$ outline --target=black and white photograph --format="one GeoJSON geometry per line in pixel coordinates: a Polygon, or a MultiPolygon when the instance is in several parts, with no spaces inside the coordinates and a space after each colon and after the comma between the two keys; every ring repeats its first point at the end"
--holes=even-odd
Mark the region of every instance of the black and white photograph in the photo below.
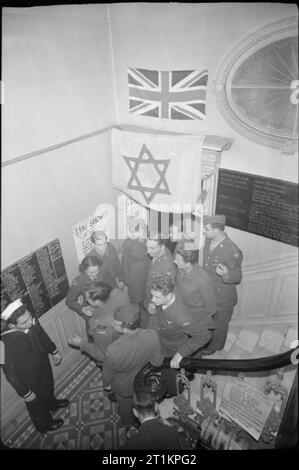
{"type": "Polygon", "coordinates": [[[34,456],[70,456],[75,463],[78,455],[89,456],[99,465],[144,466],[207,464],[217,456],[252,455],[251,451],[292,451],[298,446],[298,114],[299,92],[298,61],[298,7],[296,3],[251,2],[73,2],[3,1],[2,5],[1,92],[2,129],[1,168],[1,331],[0,350],[1,380],[0,447],[11,455],[32,451],[34,456]]]}

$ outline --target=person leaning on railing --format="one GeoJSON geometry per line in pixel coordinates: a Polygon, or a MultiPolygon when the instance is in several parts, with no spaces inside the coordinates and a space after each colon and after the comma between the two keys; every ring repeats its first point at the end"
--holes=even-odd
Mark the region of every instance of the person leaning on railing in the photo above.
{"type": "Polygon", "coordinates": [[[180,362],[184,357],[196,354],[200,356],[201,352],[211,338],[211,330],[214,321],[210,320],[211,326],[208,321],[203,321],[194,317],[188,309],[179,295],[174,292],[174,281],[171,275],[164,274],[153,281],[151,287],[152,301],[156,307],[156,311],[152,315],[148,327],[154,329],[158,332],[160,339],[164,356],[171,356],[170,368],[179,368],[180,362]]]}

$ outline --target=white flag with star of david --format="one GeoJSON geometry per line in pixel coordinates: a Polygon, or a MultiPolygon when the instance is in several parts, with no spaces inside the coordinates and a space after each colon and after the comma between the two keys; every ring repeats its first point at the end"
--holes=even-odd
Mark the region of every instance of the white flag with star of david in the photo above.
{"type": "Polygon", "coordinates": [[[114,129],[112,131],[112,181],[115,188],[121,191],[140,204],[161,212],[175,212],[180,213],[188,211],[190,206],[197,204],[201,191],[201,165],[203,136],[145,133],[114,129]]]}

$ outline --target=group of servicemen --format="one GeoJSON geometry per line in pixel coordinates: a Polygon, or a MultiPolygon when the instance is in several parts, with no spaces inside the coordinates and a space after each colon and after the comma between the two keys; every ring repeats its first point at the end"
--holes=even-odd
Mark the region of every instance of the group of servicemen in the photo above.
{"type": "MultiPolygon", "coordinates": [[[[136,416],[141,423],[148,409],[140,404],[149,402],[150,397],[134,397],[134,380],[139,371],[149,362],[155,366],[161,365],[165,357],[170,357],[170,368],[178,369],[182,358],[208,355],[224,348],[228,327],[237,298],[236,286],[241,280],[242,253],[225,232],[225,215],[203,216],[205,241],[202,267],[198,263],[198,250],[186,249],[191,239],[181,230],[167,240],[159,233],[146,234],[143,223],[135,223],[130,228],[130,236],[123,242],[120,258],[114,245],[108,241],[104,232],[95,232],[90,236],[94,247],[82,261],[79,267],[80,274],[74,279],[66,298],[66,305],[81,316],[86,322],[86,340],[77,335],[68,338],[69,345],[80,349],[96,361],[102,372],[103,383],[110,399],[117,401],[120,417],[125,427],[136,426],[136,416]]],[[[30,316],[32,324],[24,329],[18,327],[18,322],[31,314],[26,310],[16,318],[12,318],[22,306],[12,303],[0,316],[6,320],[8,327],[2,336],[9,350],[9,362],[12,366],[5,364],[4,372],[18,394],[24,397],[28,410],[37,429],[41,432],[58,428],[63,424],[63,420],[53,420],[49,412],[67,405],[68,400],[57,400],[54,395],[54,387],[49,368],[48,354],[52,354],[57,364],[61,360],[55,346],[37,321],[30,316]],[[43,355],[39,365],[47,372],[43,391],[40,379],[22,388],[18,382],[19,377],[26,382],[26,367],[24,355],[16,357],[16,344],[24,344],[24,335],[28,340],[36,356],[43,355]],[[46,419],[37,417],[46,402],[46,419]],[[37,413],[33,407],[40,401],[37,413]],[[52,390],[45,393],[45,388],[52,390]]],[[[147,417],[139,430],[139,435],[146,421],[146,430],[152,435],[165,435],[164,429],[158,429],[154,413],[151,420],[147,417]]]]}

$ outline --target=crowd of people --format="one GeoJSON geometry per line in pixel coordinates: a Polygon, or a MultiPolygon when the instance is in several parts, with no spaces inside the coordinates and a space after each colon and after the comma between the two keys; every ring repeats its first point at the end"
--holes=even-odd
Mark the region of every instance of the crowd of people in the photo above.
{"type": "MultiPolygon", "coordinates": [[[[165,434],[164,425],[159,416],[157,405],[149,395],[134,395],[134,380],[138,372],[148,363],[159,367],[165,357],[170,357],[170,368],[178,369],[183,358],[210,355],[224,347],[234,306],[237,302],[236,286],[241,280],[242,252],[230,239],[225,232],[225,215],[203,216],[205,241],[202,267],[198,263],[198,250],[186,249],[185,241],[191,239],[180,227],[172,225],[168,239],[159,233],[147,234],[145,225],[140,222],[129,227],[129,236],[122,244],[121,257],[104,232],[96,231],[90,236],[94,247],[80,263],[78,276],[73,280],[66,298],[66,305],[84,319],[86,327],[86,339],[76,334],[68,338],[68,343],[93,359],[101,371],[104,387],[110,399],[117,402],[120,417],[127,430],[133,425],[139,431],[127,440],[127,449],[176,449],[183,448],[182,442],[173,430],[165,434]]],[[[52,371],[49,360],[50,353],[58,365],[61,359],[56,347],[47,334],[19,299],[8,306],[1,315],[7,326],[2,336],[5,346],[6,360],[3,369],[7,379],[24,400],[36,429],[41,432],[51,431],[63,425],[63,421],[53,419],[50,412],[69,404],[67,400],[59,400],[55,397],[52,371]]]]}

